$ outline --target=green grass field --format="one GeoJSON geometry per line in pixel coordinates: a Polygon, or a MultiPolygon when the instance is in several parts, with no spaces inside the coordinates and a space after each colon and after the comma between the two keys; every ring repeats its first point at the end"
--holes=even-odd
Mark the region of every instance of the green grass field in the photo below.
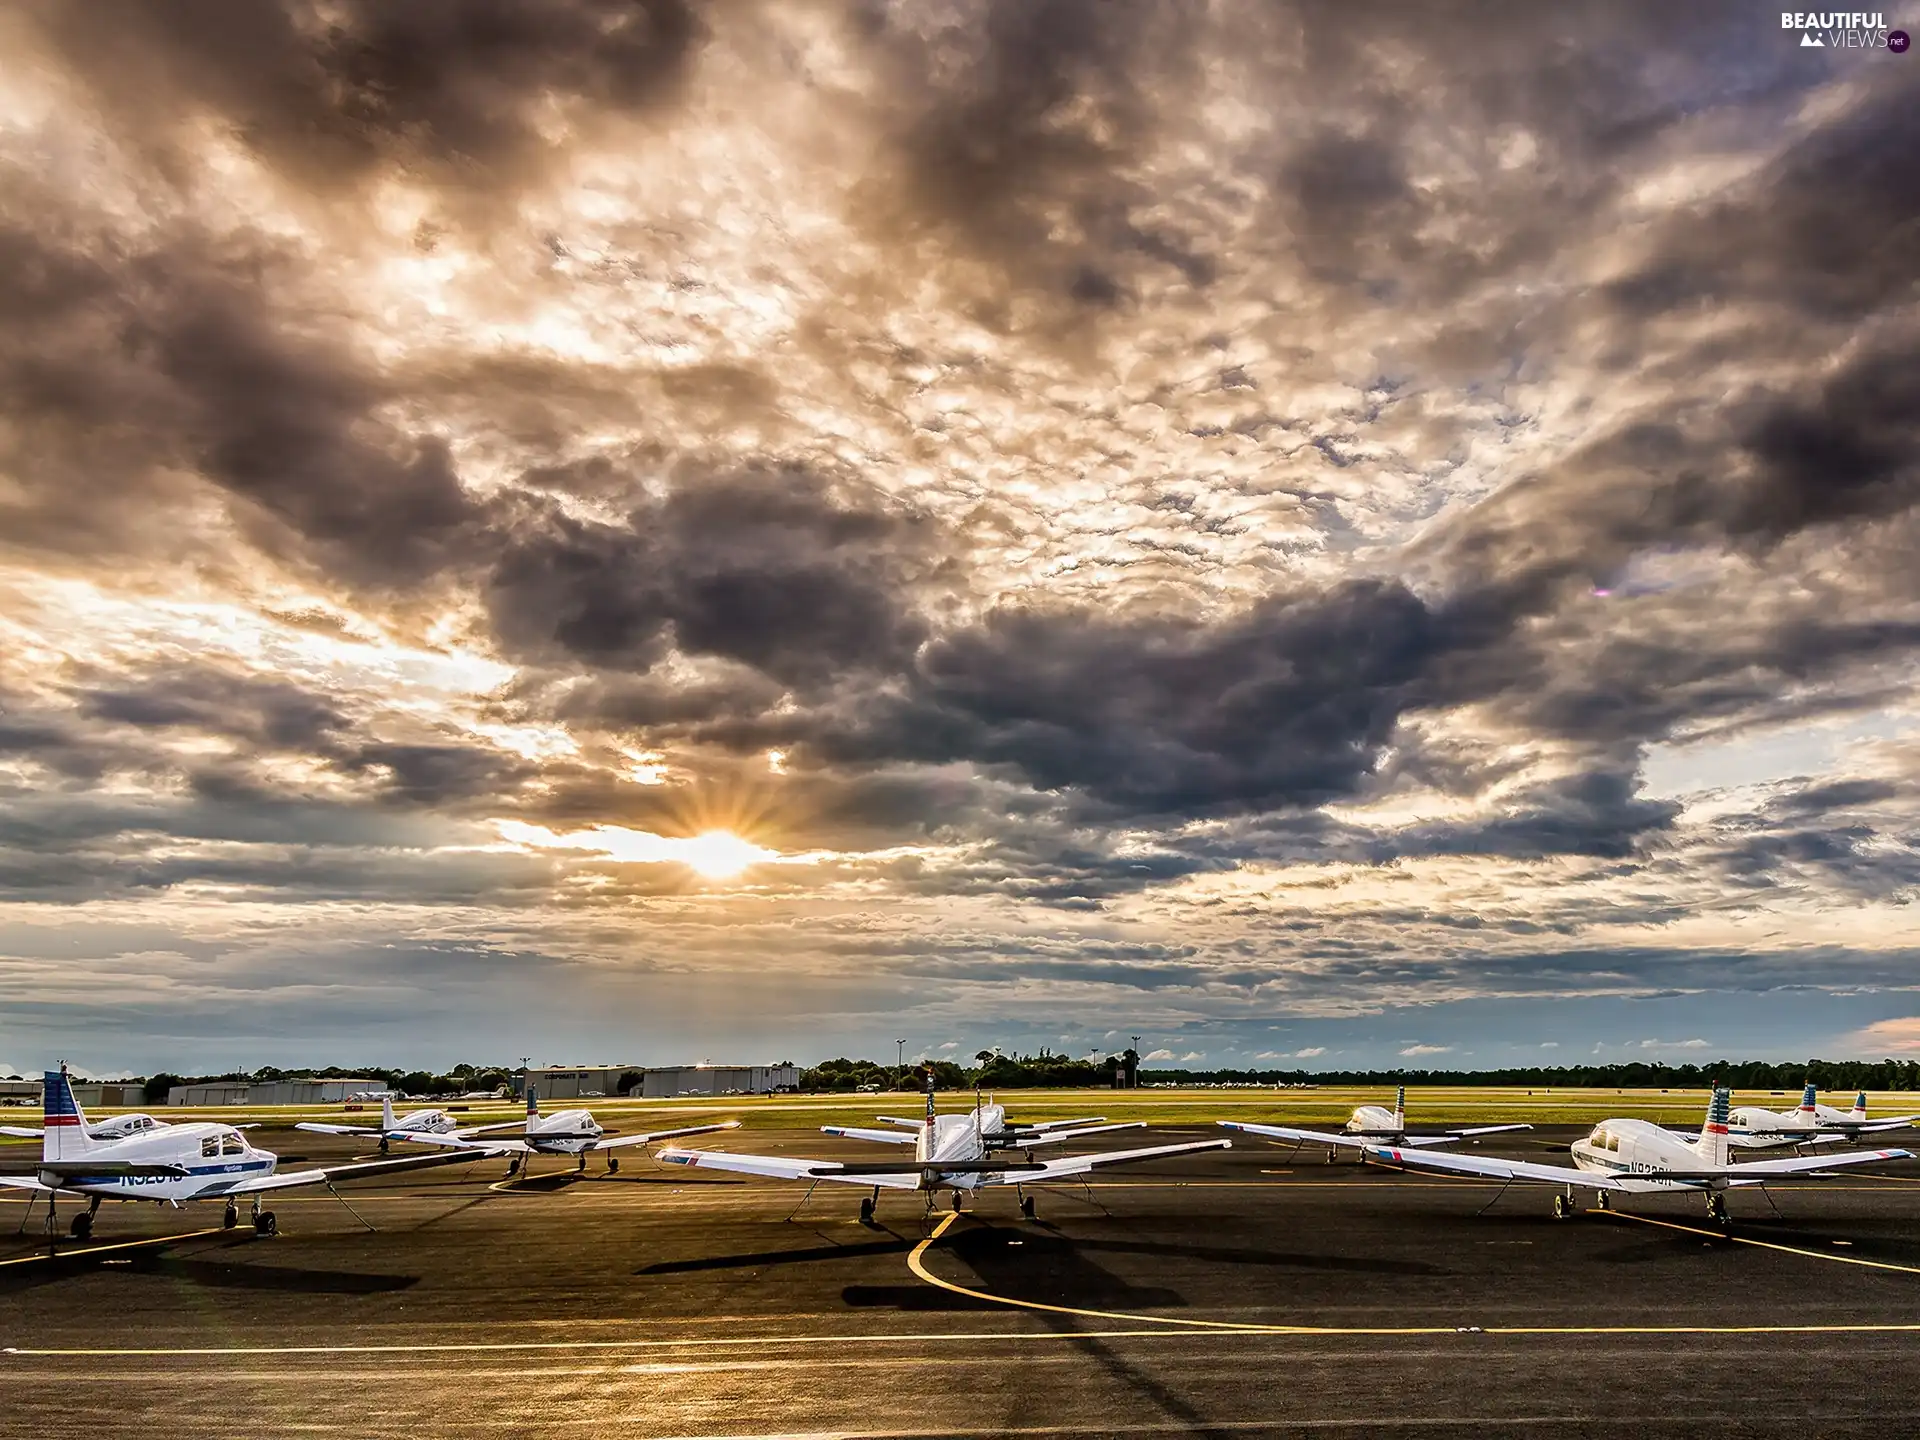
{"type": "MultiPolygon", "coordinates": [[[[1044,1120],[1099,1114],[1114,1120],[1189,1126],[1226,1118],[1326,1127],[1340,1123],[1360,1103],[1392,1104],[1391,1089],[1327,1086],[1310,1090],[1029,1090],[1001,1092],[997,1097],[1018,1120],[1044,1120]]],[[[1705,1090],[1574,1089],[1467,1087],[1408,1087],[1409,1126],[1527,1121],[1537,1124],[1584,1125],[1615,1117],[1641,1118],[1680,1126],[1703,1118],[1707,1100],[1705,1090]]],[[[827,1124],[862,1124],[879,1114],[918,1115],[923,1100],[918,1093],[885,1094],[555,1101],[547,1109],[584,1104],[608,1127],[628,1131],[696,1123],[705,1119],[738,1118],[750,1129],[805,1129],[827,1124]]],[[[204,1119],[285,1126],[304,1119],[378,1124],[378,1108],[323,1107],[172,1109],[162,1106],[151,1111],[166,1120],[204,1119]]],[[[489,1102],[459,1111],[464,1124],[516,1119],[522,1110],[513,1102],[489,1102]]],[[[1797,1104],[1796,1091],[1740,1091],[1733,1102],[1782,1110],[1797,1104]]],[[[1889,1114],[1920,1107],[1920,1094],[1869,1094],[1870,1113],[1889,1114]]],[[[943,1092],[939,1098],[943,1112],[961,1111],[972,1105],[972,1092],[943,1092]]],[[[10,1110],[8,1123],[37,1124],[36,1111],[10,1110]]],[[[1852,1095],[1828,1094],[1824,1102],[1850,1105],[1852,1095]]],[[[33,1145],[33,1141],[0,1141],[0,1145],[33,1145]]],[[[121,1111],[99,1111],[92,1119],[121,1111]]]]}

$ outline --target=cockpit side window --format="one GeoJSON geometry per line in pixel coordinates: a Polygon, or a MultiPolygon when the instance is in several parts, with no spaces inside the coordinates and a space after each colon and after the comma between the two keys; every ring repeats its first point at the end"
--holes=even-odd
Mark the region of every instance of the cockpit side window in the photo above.
{"type": "Polygon", "coordinates": [[[222,1153],[228,1155],[244,1154],[245,1146],[239,1134],[230,1132],[222,1137],[222,1153]]]}
{"type": "Polygon", "coordinates": [[[210,1136],[202,1139],[201,1144],[201,1154],[204,1159],[217,1156],[219,1152],[219,1138],[210,1136]]]}

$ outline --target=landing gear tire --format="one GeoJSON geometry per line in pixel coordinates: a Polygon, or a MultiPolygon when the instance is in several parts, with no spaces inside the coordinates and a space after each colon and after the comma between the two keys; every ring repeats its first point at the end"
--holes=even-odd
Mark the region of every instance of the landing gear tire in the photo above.
{"type": "Polygon", "coordinates": [[[962,1194],[957,1190],[953,1193],[951,1204],[952,1211],[956,1214],[960,1213],[962,1209],[962,1194]]]}
{"type": "Polygon", "coordinates": [[[1552,1210],[1553,1218],[1562,1221],[1570,1219],[1573,1214],[1574,1208],[1572,1200],[1569,1196],[1562,1194],[1554,1195],[1552,1210]]]}
{"type": "Polygon", "coordinates": [[[237,1227],[239,1218],[237,1206],[230,1202],[225,1209],[222,1221],[222,1228],[229,1229],[237,1227]]]}
{"type": "Polygon", "coordinates": [[[1024,1218],[1031,1221],[1036,1217],[1035,1199],[1029,1196],[1021,1198],[1020,1205],[1020,1211],[1024,1218]]]}
{"type": "Polygon", "coordinates": [[[1610,1197],[1607,1191],[1599,1191],[1596,1195],[1595,1204],[1597,1209],[1603,1212],[1609,1212],[1613,1209],[1610,1197]]]}
{"type": "Polygon", "coordinates": [[[1723,1195],[1716,1193],[1708,1198],[1707,1212],[1709,1220],[1724,1227],[1730,1226],[1730,1215],[1726,1201],[1723,1195]]]}
{"type": "Polygon", "coordinates": [[[257,1237],[270,1238],[277,1234],[277,1219],[272,1211],[262,1211],[253,1218],[253,1226],[257,1237]]]}
{"type": "Polygon", "coordinates": [[[512,1178],[518,1175],[521,1169],[521,1160],[517,1155],[510,1162],[507,1174],[508,1178],[512,1178]]]}
{"type": "Polygon", "coordinates": [[[586,1157],[584,1151],[577,1158],[576,1173],[584,1173],[586,1166],[586,1157]]]}
{"type": "Polygon", "coordinates": [[[609,1157],[607,1164],[607,1169],[609,1173],[617,1173],[620,1167],[620,1163],[618,1159],[609,1157]]]}
{"type": "Polygon", "coordinates": [[[860,1202],[859,1215],[860,1223],[869,1224],[873,1223],[875,1211],[875,1201],[870,1197],[863,1197],[860,1202]]]}
{"type": "Polygon", "coordinates": [[[390,1142],[388,1138],[382,1137],[379,1142],[378,1146],[378,1150],[382,1155],[390,1153],[390,1142]]]}
{"type": "Polygon", "coordinates": [[[73,1239],[84,1242],[90,1239],[93,1221],[92,1214],[83,1212],[74,1216],[70,1223],[70,1233],[73,1239]]]}

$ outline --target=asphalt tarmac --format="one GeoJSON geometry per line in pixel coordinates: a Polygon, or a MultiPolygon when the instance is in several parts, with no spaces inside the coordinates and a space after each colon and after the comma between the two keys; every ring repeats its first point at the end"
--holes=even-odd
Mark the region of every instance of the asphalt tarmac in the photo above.
{"type": "MultiPolygon", "coordinates": [[[[1021,1220],[1011,1191],[986,1191],[956,1220],[911,1194],[882,1196],[876,1225],[857,1223],[858,1189],[823,1185],[794,1220],[800,1187],[627,1161],[618,1176],[549,1158],[531,1180],[503,1183],[503,1161],[434,1170],[342,1191],[375,1232],[323,1191],[274,1196],[278,1238],[219,1230],[220,1207],[104,1206],[91,1245],[13,1234],[20,1202],[0,1209],[0,1435],[413,1437],[476,1434],[592,1436],[1480,1434],[1894,1435],[1912,1432],[1920,1389],[1920,1163],[1775,1189],[1732,1193],[1734,1240],[1706,1230],[1699,1196],[1632,1197],[1622,1213],[1553,1221],[1546,1190],[1513,1187],[1482,1215],[1497,1187],[1359,1167],[1241,1137],[1233,1151],[1124,1170],[1040,1192],[1038,1221],[1021,1220]]],[[[752,1131],[714,1137],[717,1147],[873,1158],[872,1149],[819,1136],[752,1131]]],[[[259,1132],[283,1161],[346,1159],[347,1144],[305,1134],[259,1132]]],[[[1562,1159],[1569,1131],[1481,1141],[1482,1152],[1562,1159]]]]}

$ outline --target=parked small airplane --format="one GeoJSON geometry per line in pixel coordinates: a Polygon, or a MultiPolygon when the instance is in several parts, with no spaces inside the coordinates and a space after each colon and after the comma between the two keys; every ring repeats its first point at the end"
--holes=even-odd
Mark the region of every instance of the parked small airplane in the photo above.
{"type": "MultiPolygon", "coordinates": [[[[1228,1140],[1214,1140],[1037,1161],[990,1156],[984,1134],[976,1125],[977,1110],[969,1115],[938,1115],[931,1074],[927,1084],[925,1117],[913,1139],[914,1160],[869,1163],[768,1156],[667,1147],[655,1156],[664,1163],[809,1182],[808,1195],[823,1180],[873,1188],[873,1194],[861,1200],[860,1219],[871,1222],[881,1189],[923,1191],[930,1207],[935,1190],[951,1189],[954,1209],[960,1210],[964,1195],[988,1186],[1013,1185],[1024,1216],[1035,1216],[1034,1198],[1024,1192],[1025,1185],[1087,1174],[1095,1169],[1232,1146],[1228,1140]]],[[[891,1137],[890,1132],[875,1131],[858,1138],[891,1137]]]]}
{"type": "Polygon", "coordinates": [[[49,1236],[57,1232],[56,1198],[63,1193],[87,1197],[88,1209],[71,1220],[71,1234],[82,1241],[90,1237],[94,1216],[104,1198],[179,1204],[191,1200],[225,1200],[224,1225],[230,1228],[238,1224],[238,1196],[252,1197],[252,1223],[258,1235],[276,1234],[274,1213],[260,1208],[261,1192],[319,1184],[331,1190],[337,1181],[364,1178],[459,1161],[468,1156],[430,1156],[276,1173],[277,1155],[253,1147],[237,1128],[212,1121],[163,1125],[119,1140],[95,1139],[73,1094],[65,1070],[44,1073],[42,1155],[33,1175],[0,1175],[0,1186],[47,1196],[49,1236]]]}
{"type": "Polygon", "coordinates": [[[1741,1107],[1730,1111],[1730,1134],[1735,1144],[1748,1148],[1773,1148],[1793,1145],[1822,1143],[1904,1128],[1920,1119],[1920,1114],[1874,1118],[1868,1116],[1865,1090],[1858,1092],[1852,1111],[1844,1111],[1818,1103],[1816,1085],[1810,1081],[1805,1087],[1799,1108],[1778,1113],[1759,1107],[1741,1107]]]}
{"type": "MultiPolygon", "coordinates": [[[[90,1138],[101,1140],[117,1140],[167,1127],[171,1122],[162,1121],[143,1113],[129,1113],[89,1124],[86,1128],[90,1138]]],[[[42,1128],[28,1127],[0,1126],[0,1135],[23,1138],[42,1138],[42,1128]]]]}
{"type": "MultiPolygon", "coordinates": [[[[1106,1116],[1094,1116],[1042,1122],[1019,1123],[1009,1118],[1004,1107],[991,1100],[977,1104],[969,1118],[988,1152],[1000,1149],[1029,1149],[1041,1145],[1059,1143],[1093,1134],[1146,1127],[1144,1122],[1106,1123],[1106,1116]]],[[[822,1126],[823,1134],[883,1143],[912,1144],[924,1126],[924,1120],[892,1116],[877,1116],[885,1124],[903,1128],[893,1130],[832,1126],[822,1126]]]]}
{"type": "Polygon", "coordinates": [[[393,1110],[391,1096],[382,1094],[382,1124],[378,1127],[350,1125],[322,1122],[298,1122],[294,1128],[317,1133],[368,1136],[378,1136],[380,1153],[388,1153],[391,1138],[415,1138],[421,1135],[446,1134],[458,1130],[458,1121],[442,1109],[432,1108],[416,1110],[397,1118],[393,1110]]]}
{"type": "Polygon", "coordinates": [[[1566,1219],[1573,1213],[1573,1189],[1594,1189],[1598,1208],[1610,1209],[1611,1194],[1694,1190],[1706,1193],[1709,1218],[1724,1225],[1729,1220],[1724,1191],[1730,1188],[1760,1186],[1787,1176],[1822,1178],[1837,1168],[1913,1158],[1907,1149],[1852,1151],[1733,1164],[1730,1160],[1729,1123],[1730,1091],[1715,1087],[1700,1134],[1691,1140],[1644,1120],[1609,1119],[1569,1147],[1574,1167],[1383,1146],[1368,1146],[1368,1158],[1413,1169],[1564,1187],[1552,1202],[1555,1218],[1566,1219]]]}
{"type": "MultiPolygon", "coordinates": [[[[536,1086],[527,1086],[527,1107],[522,1136],[478,1142],[473,1137],[514,1128],[522,1122],[508,1122],[458,1129],[446,1135],[396,1131],[391,1138],[446,1147],[475,1148],[512,1155],[508,1175],[520,1172],[524,1158],[535,1153],[576,1155],[578,1170],[585,1170],[587,1151],[607,1151],[674,1138],[737,1128],[741,1122],[732,1120],[654,1132],[625,1135],[609,1134],[586,1109],[569,1109],[542,1116],[538,1108],[536,1086]]],[[[618,1172],[619,1160],[610,1154],[607,1163],[609,1172],[618,1172]]]]}
{"type": "Polygon", "coordinates": [[[1342,1132],[1325,1132],[1301,1128],[1228,1121],[1217,1122],[1224,1128],[1276,1139],[1328,1145],[1330,1162],[1336,1147],[1354,1148],[1365,1152],[1383,1141],[1404,1146],[1424,1148],[1454,1144],[1465,1138],[1532,1128],[1524,1123],[1446,1129],[1434,1134],[1408,1135],[1405,1123],[1405,1086],[1398,1087],[1392,1112],[1378,1105],[1362,1105],[1354,1109],[1342,1132]]]}

